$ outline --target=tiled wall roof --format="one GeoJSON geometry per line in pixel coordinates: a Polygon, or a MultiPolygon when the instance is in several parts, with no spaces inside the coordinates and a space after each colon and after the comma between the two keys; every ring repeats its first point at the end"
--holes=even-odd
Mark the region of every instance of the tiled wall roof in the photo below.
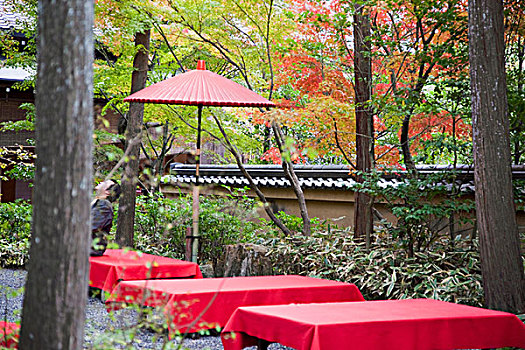
{"type": "MultiPolygon", "coordinates": [[[[348,188],[355,183],[352,179],[334,178],[298,178],[302,188],[307,189],[311,188],[328,189],[338,189],[342,190],[348,188]]],[[[214,175],[202,175],[200,179],[199,183],[206,185],[223,185],[235,187],[240,187],[249,186],[248,180],[242,176],[214,175]]],[[[285,177],[265,176],[254,176],[254,182],[259,186],[263,187],[286,188],[291,187],[289,181],[285,177]]],[[[191,184],[195,183],[195,175],[174,174],[166,176],[164,180],[181,184],[191,184]]]]}
{"type": "MultiPolygon", "coordinates": [[[[294,168],[303,189],[326,189],[343,190],[347,189],[355,183],[349,172],[349,168],[344,165],[298,165],[294,168]]],[[[249,186],[248,182],[236,165],[200,165],[200,184],[225,185],[235,187],[249,186]]],[[[281,165],[245,165],[246,169],[253,178],[256,184],[262,187],[287,188],[291,185],[284,175],[281,165]]],[[[171,164],[171,174],[163,178],[164,183],[180,184],[195,184],[195,165],[171,164]]],[[[472,167],[463,165],[456,168],[458,172],[457,185],[461,186],[462,191],[473,192],[474,188],[472,167]]],[[[381,186],[395,186],[402,181],[404,175],[402,171],[398,174],[386,176],[381,180],[381,186]]],[[[450,170],[450,166],[419,166],[418,171],[422,174],[428,174],[450,170]]],[[[513,177],[525,179],[525,166],[518,166],[513,168],[513,177]]],[[[451,187],[452,184],[445,184],[451,187]]]]}
{"type": "Polygon", "coordinates": [[[0,30],[4,30],[15,29],[17,28],[17,22],[23,19],[23,15],[18,13],[14,13],[12,10],[7,7],[3,0],[0,0],[0,30]]]}

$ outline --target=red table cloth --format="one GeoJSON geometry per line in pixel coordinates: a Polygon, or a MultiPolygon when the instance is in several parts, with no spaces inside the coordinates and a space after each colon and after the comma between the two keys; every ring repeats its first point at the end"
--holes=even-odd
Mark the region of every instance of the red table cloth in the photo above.
{"type": "Polygon", "coordinates": [[[352,284],[320,279],[291,275],[286,276],[275,276],[216,278],[193,280],[169,280],[125,281],[121,282],[107,302],[108,308],[119,307],[119,302],[124,302],[140,304],[147,306],[164,306],[168,317],[168,327],[172,335],[174,331],[191,332],[225,326],[232,313],[240,306],[267,305],[299,303],[350,301],[363,301],[364,299],[357,287],[352,284]]]}
{"type": "Polygon", "coordinates": [[[128,250],[118,249],[107,249],[102,257],[89,257],[90,267],[89,285],[110,293],[120,280],[134,280],[178,278],[202,278],[201,271],[196,263],[158,256],[128,250]]]}
{"type": "Polygon", "coordinates": [[[257,344],[257,339],[280,343],[298,350],[343,349],[384,350],[403,350],[496,348],[506,346],[525,347],[525,325],[513,314],[428,299],[409,299],[407,300],[374,301],[347,303],[340,303],[241,307],[233,314],[222,332],[222,339],[225,350],[236,350],[257,344]],[[230,332],[234,332],[236,337],[232,337],[230,332]]]}
{"type": "Polygon", "coordinates": [[[14,323],[2,321],[0,321],[0,347],[5,348],[16,348],[18,344],[19,330],[20,326],[14,323]]]}

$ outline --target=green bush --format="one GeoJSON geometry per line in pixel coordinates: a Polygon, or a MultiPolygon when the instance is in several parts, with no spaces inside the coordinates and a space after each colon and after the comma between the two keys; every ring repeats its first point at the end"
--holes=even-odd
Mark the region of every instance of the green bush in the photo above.
{"type": "Polygon", "coordinates": [[[436,247],[433,252],[419,252],[410,258],[405,250],[396,249],[396,244],[391,240],[378,240],[372,244],[371,249],[367,251],[364,243],[354,242],[350,231],[315,232],[311,237],[289,237],[276,241],[268,241],[271,256],[277,274],[297,274],[343,281],[356,284],[367,300],[414,298],[432,298],[477,306],[481,306],[483,301],[479,257],[478,249],[470,250],[453,249],[448,246],[436,247]]]}
{"type": "Polygon", "coordinates": [[[397,224],[392,224],[388,222],[384,222],[388,234],[399,243],[400,247],[406,251],[409,257],[414,257],[416,253],[432,251],[435,246],[448,244],[453,246],[458,239],[459,233],[449,229],[455,225],[472,227],[472,218],[475,208],[475,202],[461,196],[465,194],[460,185],[455,184],[457,175],[453,172],[445,172],[436,174],[422,175],[412,174],[401,179],[393,185],[384,186],[383,173],[375,172],[370,174],[364,174],[365,182],[354,185],[354,190],[366,193],[386,202],[386,205],[397,219],[397,224]]]}
{"type": "MultiPolygon", "coordinates": [[[[303,234],[303,218],[288,214],[280,210],[275,216],[280,219],[287,228],[294,234],[303,234]]],[[[329,225],[327,220],[321,220],[316,217],[311,217],[310,222],[312,231],[318,231],[325,230],[329,225]]],[[[280,232],[275,232],[274,236],[280,235],[280,232]]],[[[277,231],[277,227],[272,222],[272,226],[274,226],[276,231],[277,231]]],[[[332,224],[333,227],[337,225],[332,224]]]]}
{"type": "MultiPolygon", "coordinates": [[[[256,213],[257,202],[238,193],[234,193],[229,196],[200,196],[199,230],[202,237],[199,255],[201,262],[210,262],[215,263],[223,253],[225,245],[246,242],[252,242],[256,240],[259,232],[263,232],[268,229],[266,222],[260,219],[256,213]]],[[[137,201],[137,205],[135,221],[135,247],[143,252],[183,259],[186,245],[185,240],[187,228],[192,227],[192,199],[190,195],[181,195],[174,199],[169,199],[159,195],[140,196],[137,201]]]]}
{"type": "Polygon", "coordinates": [[[18,200],[11,203],[0,203],[0,267],[23,267],[27,261],[30,242],[31,230],[32,207],[30,203],[22,200],[18,200]]]}
{"type": "MultiPolygon", "coordinates": [[[[229,196],[201,197],[199,222],[200,232],[202,236],[199,256],[202,262],[210,262],[215,263],[222,254],[225,245],[246,242],[256,241],[259,233],[264,236],[269,229],[266,221],[259,218],[256,212],[257,202],[237,192],[229,196]]],[[[182,259],[185,253],[185,244],[186,228],[192,226],[192,201],[191,196],[182,195],[176,199],[169,199],[160,195],[138,196],[137,201],[135,221],[135,248],[143,252],[182,259]]],[[[32,205],[18,199],[15,203],[0,203],[0,267],[23,267],[27,261],[30,242],[32,205]]],[[[113,232],[117,226],[114,221],[113,232]]],[[[115,211],[115,222],[117,216],[115,211]]]]}

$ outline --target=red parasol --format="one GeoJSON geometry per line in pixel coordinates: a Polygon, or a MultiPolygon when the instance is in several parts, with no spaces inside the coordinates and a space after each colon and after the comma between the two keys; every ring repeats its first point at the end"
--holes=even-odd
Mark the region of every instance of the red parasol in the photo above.
{"type": "Polygon", "coordinates": [[[125,98],[125,102],[191,105],[198,105],[198,120],[196,150],[196,184],[193,193],[193,228],[192,261],[196,262],[198,247],[198,218],[199,204],[198,200],[199,190],[198,186],[199,180],[200,151],[201,143],[201,122],[203,106],[246,107],[275,107],[274,103],[241,85],[234,82],[213,72],[206,70],[205,61],[199,60],[196,69],[173,77],[145,88],[125,98]]]}
{"type": "Polygon", "coordinates": [[[152,85],[129,96],[124,99],[125,102],[136,102],[166,104],[197,105],[210,106],[253,107],[275,107],[274,103],[261,96],[249,89],[213,72],[206,70],[204,61],[200,60],[196,69],[173,77],[152,85]]]}

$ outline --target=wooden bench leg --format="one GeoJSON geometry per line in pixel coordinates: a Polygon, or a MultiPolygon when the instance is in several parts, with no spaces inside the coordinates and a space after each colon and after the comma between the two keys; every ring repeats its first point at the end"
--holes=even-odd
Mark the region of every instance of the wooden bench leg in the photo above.
{"type": "Polygon", "coordinates": [[[257,349],[260,350],[267,350],[270,343],[270,342],[263,339],[258,339],[257,344],[257,349]]]}

